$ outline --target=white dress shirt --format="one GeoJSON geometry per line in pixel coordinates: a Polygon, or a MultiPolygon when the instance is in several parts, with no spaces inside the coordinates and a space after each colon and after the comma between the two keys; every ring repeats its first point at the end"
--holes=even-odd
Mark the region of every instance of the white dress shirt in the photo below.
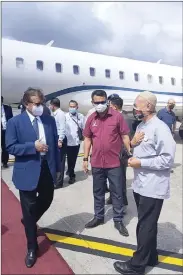
{"type": "Polygon", "coordinates": [[[69,113],[68,112],[65,116],[66,120],[66,129],[67,145],[70,146],[77,146],[82,142],[79,139],[78,132],[78,128],[77,124],[72,120],[75,120],[78,124],[79,126],[83,131],[85,123],[85,119],[83,115],[80,113],[75,114],[77,115],[73,115],[69,113]]]}
{"type": "Polygon", "coordinates": [[[7,122],[5,114],[4,106],[2,103],[1,108],[1,121],[3,130],[6,130],[7,122]]]}
{"type": "Polygon", "coordinates": [[[55,119],[57,130],[57,131],[59,138],[60,142],[61,140],[62,142],[65,137],[65,133],[66,121],[64,112],[60,109],[57,109],[57,110],[51,113],[51,114],[55,119]]]}
{"type": "MultiPolygon", "coordinates": [[[[46,144],[46,139],[44,127],[42,122],[40,118],[41,117],[36,117],[38,123],[39,135],[39,139],[41,143],[46,144]]],[[[33,126],[33,122],[35,118],[35,117],[27,111],[26,111],[29,117],[32,124],[33,126]]],[[[47,153],[42,152],[39,154],[44,155],[47,153]]]]}

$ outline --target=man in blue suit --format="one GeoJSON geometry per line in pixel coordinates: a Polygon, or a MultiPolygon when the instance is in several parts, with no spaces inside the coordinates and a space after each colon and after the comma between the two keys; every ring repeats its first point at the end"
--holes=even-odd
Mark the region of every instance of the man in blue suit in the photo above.
{"type": "Polygon", "coordinates": [[[1,96],[1,148],[2,150],[1,159],[3,166],[3,168],[8,168],[9,153],[8,153],[6,149],[5,138],[6,131],[7,125],[8,120],[12,118],[13,116],[13,114],[11,106],[10,106],[3,104],[3,96],[1,96]]]}
{"type": "Polygon", "coordinates": [[[24,224],[27,241],[27,249],[28,249],[25,261],[26,266],[30,268],[34,265],[37,259],[38,244],[37,241],[37,222],[49,207],[52,203],[54,191],[54,182],[56,182],[57,172],[60,172],[60,158],[58,146],[58,139],[55,121],[50,115],[43,115],[43,107],[44,97],[41,90],[30,88],[24,93],[23,99],[23,103],[26,108],[26,111],[17,116],[9,120],[6,132],[6,147],[9,153],[15,156],[15,161],[12,180],[18,190],[19,188],[20,200],[23,216],[22,223],[24,224]]]}

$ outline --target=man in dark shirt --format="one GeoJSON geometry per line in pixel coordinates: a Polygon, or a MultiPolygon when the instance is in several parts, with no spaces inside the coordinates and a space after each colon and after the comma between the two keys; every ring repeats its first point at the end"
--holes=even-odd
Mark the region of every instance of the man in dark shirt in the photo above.
{"type": "Polygon", "coordinates": [[[123,142],[129,153],[130,149],[129,130],[127,125],[121,114],[109,107],[106,91],[101,90],[97,90],[92,93],[92,102],[96,111],[88,119],[85,126],[84,133],[85,140],[84,141],[84,151],[83,168],[86,173],[88,170],[88,157],[92,145],[92,155],[91,162],[93,178],[94,211],[95,213],[94,217],[90,222],[85,225],[85,228],[93,228],[104,223],[105,192],[107,179],[109,180],[110,188],[113,204],[113,209],[114,213],[113,218],[115,228],[124,236],[130,236],[122,221],[123,213],[122,188],[122,176],[119,156],[123,142]]]}
{"type": "Polygon", "coordinates": [[[167,125],[170,129],[173,135],[175,134],[176,124],[176,118],[175,114],[172,110],[174,109],[175,105],[175,100],[173,99],[169,99],[167,105],[168,106],[162,109],[157,113],[157,117],[165,123],[167,124],[167,125]]]}
{"type": "MultiPolygon", "coordinates": [[[[122,110],[123,104],[123,99],[118,96],[119,97],[113,97],[110,101],[110,107],[115,110],[122,114],[122,115],[126,122],[131,132],[131,121],[128,116],[129,115],[125,114],[122,110]]],[[[126,179],[126,170],[128,165],[126,159],[126,163],[125,161],[122,162],[121,160],[122,179],[122,189],[123,205],[124,205],[123,209],[123,213],[125,213],[126,209],[126,207],[128,204],[127,196],[126,179]]],[[[106,204],[112,204],[112,200],[111,193],[108,199],[107,198],[106,204]]],[[[125,150],[124,145],[122,149],[123,150],[125,150]]]]}

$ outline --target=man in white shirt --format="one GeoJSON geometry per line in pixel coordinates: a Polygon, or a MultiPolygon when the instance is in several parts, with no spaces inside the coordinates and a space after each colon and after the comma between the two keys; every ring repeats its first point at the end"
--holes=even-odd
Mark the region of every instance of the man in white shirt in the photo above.
{"type": "Polygon", "coordinates": [[[75,176],[76,178],[74,171],[78,153],[79,153],[80,146],[82,139],[82,132],[84,128],[85,120],[84,116],[80,113],[78,111],[78,104],[76,101],[72,100],[69,103],[69,111],[66,115],[66,127],[67,147],[67,154],[68,170],[67,174],[69,175],[69,184],[73,184],[75,181],[75,176]]]}
{"type": "Polygon", "coordinates": [[[65,132],[66,123],[65,116],[64,112],[61,110],[60,105],[60,100],[57,98],[53,98],[50,102],[50,106],[51,114],[55,119],[57,129],[58,139],[58,147],[60,148],[61,164],[61,169],[60,173],[57,178],[57,182],[55,186],[55,189],[62,188],[63,186],[64,174],[65,168],[66,152],[67,146],[67,142],[65,132]]]}
{"type": "Polygon", "coordinates": [[[8,164],[9,154],[6,149],[5,138],[7,124],[8,120],[12,118],[13,116],[12,108],[10,106],[6,105],[3,104],[3,96],[1,96],[1,148],[2,152],[1,159],[3,166],[3,168],[8,168],[8,164]]]}

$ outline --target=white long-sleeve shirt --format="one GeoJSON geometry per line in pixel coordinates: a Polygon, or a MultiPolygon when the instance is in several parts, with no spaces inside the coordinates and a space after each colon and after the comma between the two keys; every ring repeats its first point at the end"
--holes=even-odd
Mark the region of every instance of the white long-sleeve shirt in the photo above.
{"type": "Polygon", "coordinates": [[[77,115],[73,115],[69,113],[68,113],[65,115],[66,119],[66,129],[67,145],[70,146],[77,146],[82,142],[79,139],[78,132],[78,128],[77,124],[72,120],[75,120],[78,124],[79,126],[83,131],[85,123],[85,117],[80,113],[75,114],[77,115]]]}
{"type": "Polygon", "coordinates": [[[66,120],[64,112],[60,109],[57,109],[57,110],[51,113],[51,114],[55,119],[57,130],[58,136],[60,141],[63,141],[64,137],[65,139],[66,131],[65,133],[66,129],[66,120]]]}
{"type": "Polygon", "coordinates": [[[143,141],[138,145],[134,149],[133,156],[141,160],[141,167],[137,169],[134,168],[134,178],[132,186],[134,192],[138,193],[143,196],[159,199],[164,199],[169,198],[170,194],[170,172],[173,166],[176,148],[176,144],[173,138],[170,130],[166,124],[157,118],[157,116],[153,116],[149,121],[145,122],[141,122],[138,126],[136,131],[144,132],[145,134],[143,141]]]}

